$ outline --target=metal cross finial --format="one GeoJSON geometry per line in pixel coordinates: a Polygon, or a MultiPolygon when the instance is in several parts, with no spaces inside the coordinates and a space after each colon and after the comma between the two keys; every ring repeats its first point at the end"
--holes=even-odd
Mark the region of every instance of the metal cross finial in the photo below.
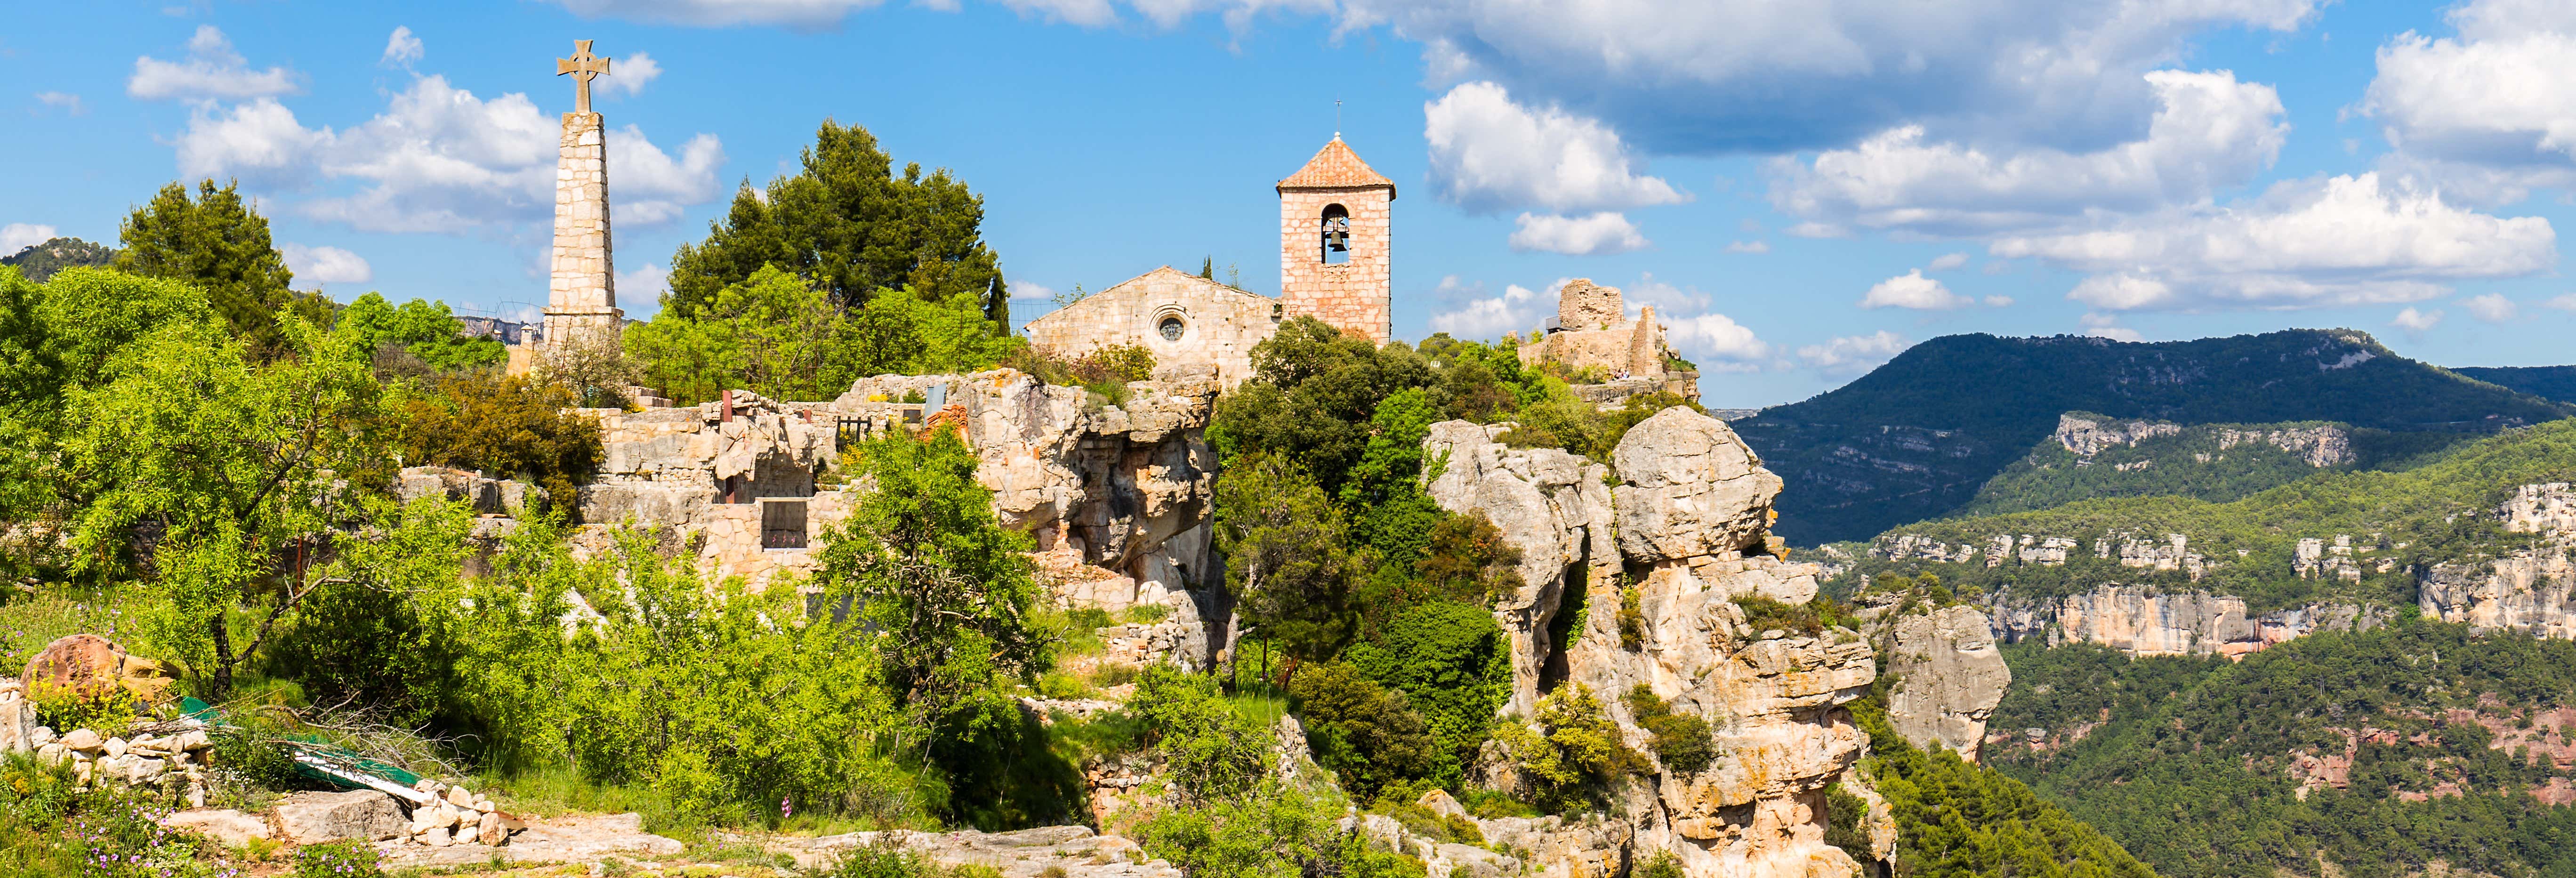
{"type": "Polygon", "coordinates": [[[576,81],[576,113],[590,113],[590,85],[593,77],[610,74],[611,59],[593,55],[591,51],[593,40],[576,40],[576,52],[571,59],[557,59],[557,75],[573,75],[576,81]]]}
{"type": "Polygon", "coordinates": [[[1335,101],[1336,113],[1336,129],[1333,137],[1337,140],[1341,137],[1341,133],[1340,129],[1342,100],[1337,97],[1335,101]]]}

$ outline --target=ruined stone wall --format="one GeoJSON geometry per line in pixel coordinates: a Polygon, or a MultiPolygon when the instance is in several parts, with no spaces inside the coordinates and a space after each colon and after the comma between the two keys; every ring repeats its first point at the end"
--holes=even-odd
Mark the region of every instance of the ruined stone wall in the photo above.
{"type": "Polygon", "coordinates": [[[1344,331],[1383,344],[1391,338],[1391,186],[1280,189],[1281,299],[1287,317],[1311,315],[1344,331]],[[1320,219],[1327,205],[1340,204],[1350,213],[1350,259],[1341,265],[1323,263],[1320,219]]]}
{"type": "Polygon", "coordinates": [[[1067,360],[1109,346],[1140,345],[1153,353],[1158,374],[1176,374],[1191,368],[1210,369],[1229,388],[1252,376],[1251,348],[1274,335],[1282,308],[1277,300],[1238,290],[1166,266],[1090,295],[1025,325],[1032,346],[1067,360]],[[1167,339],[1161,330],[1167,321],[1179,323],[1180,339],[1167,339]]]}

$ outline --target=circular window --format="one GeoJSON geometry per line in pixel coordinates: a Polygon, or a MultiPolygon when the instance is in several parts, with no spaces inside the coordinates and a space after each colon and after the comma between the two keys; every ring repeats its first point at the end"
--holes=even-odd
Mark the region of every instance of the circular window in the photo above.
{"type": "Polygon", "coordinates": [[[1161,336],[1168,341],[1179,341],[1185,333],[1186,328],[1183,320],[1176,316],[1167,316],[1161,320],[1158,326],[1158,330],[1161,336]]]}

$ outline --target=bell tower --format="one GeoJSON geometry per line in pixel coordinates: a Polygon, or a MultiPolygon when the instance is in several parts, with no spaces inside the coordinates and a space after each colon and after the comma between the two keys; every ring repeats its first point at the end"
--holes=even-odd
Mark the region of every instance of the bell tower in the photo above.
{"type": "Polygon", "coordinates": [[[1391,254],[1390,209],[1397,192],[1392,182],[1369,167],[1336,135],[1308,163],[1276,186],[1281,208],[1281,301],[1285,316],[1311,315],[1343,331],[1382,344],[1391,338],[1391,254]]]}

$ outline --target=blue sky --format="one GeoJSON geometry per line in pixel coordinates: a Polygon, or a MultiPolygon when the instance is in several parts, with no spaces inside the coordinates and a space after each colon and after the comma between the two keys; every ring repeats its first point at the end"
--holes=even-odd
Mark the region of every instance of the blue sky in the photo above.
{"type": "Polygon", "coordinates": [[[2576,285],[2565,280],[2555,231],[2576,217],[2576,3],[2484,0],[2453,6],[2296,0],[1701,0],[948,0],[534,0],[416,7],[357,3],[34,4],[0,40],[0,161],[15,172],[0,193],[0,245],[13,250],[50,232],[109,242],[130,207],[180,176],[239,177],[261,200],[300,277],[343,300],[370,289],[501,312],[541,302],[554,120],[573,100],[552,64],[582,38],[617,61],[597,103],[610,124],[622,305],[647,315],[673,248],[702,234],[741,180],[781,174],[824,117],[867,126],[900,162],[950,168],[986,197],[986,230],[1018,292],[1018,321],[1045,311],[1044,291],[1107,286],[1158,266],[1236,265],[1247,288],[1276,291],[1273,184],[1338,130],[1399,188],[1394,248],[1396,334],[1497,336],[1544,320],[1561,279],[1586,276],[1655,305],[1717,406],[1788,402],[1836,386],[1914,342],[1948,333],[2095,333],[2150,341],[2320,325],[2366,329],[2403,353],[2452,366],[2575,363],[2576,285]]]}

